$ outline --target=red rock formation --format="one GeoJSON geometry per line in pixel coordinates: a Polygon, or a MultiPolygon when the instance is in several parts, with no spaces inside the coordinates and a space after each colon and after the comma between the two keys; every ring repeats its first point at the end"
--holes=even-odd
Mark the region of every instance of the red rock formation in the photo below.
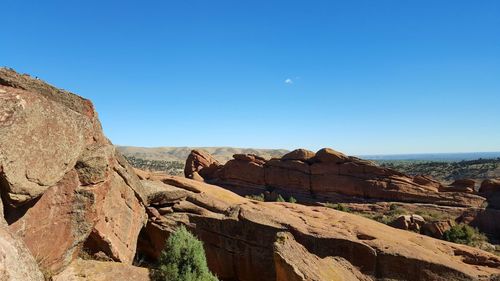
{"type": "Polygon", "coordinates": [[[291,152],[279,159],[272,159],[268,161],[249,155],[238,155],[217,170],[210,168],[207,173],[203,173],[204,168],[197,168],[206,181],[223,186],[241,194],[250,194],[264,191],[270,188],[300,196],[312,196],[320,201],[329,201],[339,196],[346,196],[350,199],[356,198],[364,198],[379,199],[387,201],[416,202],[455,206],[478,207],[486,200],[481,196],[454,191],[449,192],[440,192],[443,188],[439,183],[423,176],[411,177],[390,169],[379,167],[371,162],[348,156],[328,148],[319,151],[314,155],[311,151],[297,150],[291,152]]]}
{"type": "Polygon", "coordinates": [[[479,192],[482,193],[491,193],[500,192],[500,180],[496,179],[487,179],[482,182],[479,192]]]}
{"type": "MultiPolygon", "coordinates": [[[[294,278],[308,272],[306,267],[317,268],[315,277],[329,275],[332,271],[355,275],[355,266],[366,277],[372,276],[382,279],[411,280],[452,280],[458,276],[463,280],[488,280],[493,274],[500,274],[500,258],[477,249],[438,240],[406,231],[398,230],[359,216],[322,207],[309,207],[298,204],[261,202],[246,199],[219,187],[183,178],[173,177],[166,177],[162,183],[158,181],[148,183],[151,187],[150,207],[158,210],[170,208],[170,211],[158,216],[151,216],[148,225],[141,235],[138,251],[148,254],[153,258],[157,256],[170,232],[180,224],[184,224],[194,232],[204,243],[210,268],[222,279],[249,281],[254,280],[275,280],[281,278],[294,278]],[[302,249],[303,257],[311,257],[304,260],[293,258],[293,253],[280,251],[273,247],[281,232],[288,232],[299,245],[286,246],[285,248],[302,249]],[[346,264],[331,263],[329,269],[324,259],[345,260],[346,264]]],[[[315,280],[306,278],[297,280],[315,280]]]]}
{"type": "Polygon", "coordinates": [[[214,172],[220,168],[221,164],[213,157],[208,153],[202,150],[193,150],[189,155],[186,161],[184,172],[186,178],[190,178],[192,179],[201,175],[202,178],[210,179],[214,172]],[[203,170],[203,172],[200,171],[203,170]]]}
{"type": "Polygon", "coordinates": [[[5,216],[10,224],[9,228],[22,237],[30,250],[41,262],[44,269],[56,273],[68,265],[78,253],[85,242],[95,248],[90,250],[102,251],[115,260],[131,263],[136,249],[137,236],[146,219],[142,196],[142,186],[132,169],[103,135],[100,123],[91,102],[66,91],[57,89],[40,80],[5,69],[0,69],[0,188],[5,205],[5,216]]]}
{"type": "Polygon", "coordinates": [[[440,221],[427,223],[423,225],[421,229],[421,233],[435,238],[442,239],[443,236],[445,232],[449,230],[456,224],[455,221],[451,220],[443,220],[445,221],[440,221]]]}
{"type": "Polygon", "coordinates": [[[484,180],[482,183],[479,191],[481,195],[487,198],[488,208],[499,209],[500,209],[500,180],[496,179],[487,179],[489,180],[484,180]]]}
{"type": "Polygon", "coordinates": [[[414,231],[418,233],[419,233],[422,226],[426,223],[424,219],[421,216],[417,215],[402,215],[389,224],[391,226],[400,229],[414,231]]]}

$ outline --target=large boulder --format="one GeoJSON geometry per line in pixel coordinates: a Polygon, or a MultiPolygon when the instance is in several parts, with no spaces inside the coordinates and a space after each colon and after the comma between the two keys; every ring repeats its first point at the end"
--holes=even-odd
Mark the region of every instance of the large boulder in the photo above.
{"type": "Polygon", "coordinates": [[[481,193],[500,193],[500,180],[498,179],[485,179],[481,184],[479,191],[481,193]]]}
{"type": "Polygon", "coordinates": [[[425,235],[433,237],[438,239],[442,239],[445,232],[449,230],[456,224],[455,221],[451,220],[444,220],[442,221],[430,222],[423,225],[421,229],[421,233],[425,235]]]}
{"type": "Polygon", "coordinates": [[[78,254],[85,242],[90,251],[100,251],[117,261],[131,263],[135,254],[137,237],[146,220],[144,206],[143,187],[133,170],[103,134],[99,120],[91,102],[69,92],[55,88],[40,80],[2,68],[0,72],[0,188],[5,206],[5,217],[10,225],[10,229],[22,238],[45,270],[57,273],[70,263],[78,254]]]}
{"type": "Polygon", "coordinates": [[[500,209],[500,180],[496,179],[487,179],[482,182],[481,186],[479,191],[481,195],[487,198],[488,204],[488,208],[500,209]]]}
{"type": "Polygon", "coordinates": [[[192,150],[188,157],[186,161],[184,170],[184,174],[186,178],[196,179],[199,173],[201,172],[202,179],[204,178],[211,179],[216,171],[220,168],[221,164],[213,157],[207,152],[203,150],[192,150]]]}
{"type": "Polygon", "coordinates": [[[315,157],[315,153],[311,151],[304,149],[296,149],[282,156],[281,160],[286,160],[299,161],[305,162],[309,161],[315,157]]]}
{"type": "Polygon", "coordinates": [[[447,186],[442,186],[440,187],[440,191],[447,192],[457,192],[474,193],[475,191],[475,181],[471,179],[458,179],[460,180],[455,180],[451,185],[447,186]]]}
{"type": "Polygon", "coordinates": [[[158,211],[154,216],[151,211],[148,224],[141,234],[139,252],[153,259],[157,258],[168,236],[178,225],[183,224],[203,241],[210,269],[224,280],[261,281],[289,278],[296,281],[309,274],[308,267],[316,272],[309,280],[320,278],[333,272],[358,276],[353,269],[358,268],[363,277],[375,276],[380,279],[409,280],[488,280],[495,274],[500,273],[500,259],[496,256],[474,248],[438,240],[407,231],[402,231],[359,216],[323,207],[284,203],[260,202],[243,198],[223,188],[183,178],[166,176],[161,182],[156,181],[150,206],[158,211]],[[277,250],[273,245],[281,240],[277,238],[280,232],[288,232],[299,245],[290,245],[277,250]],[[297,250],[302,260],[286,248],[297,250]],[[171,210],[158,215],[162,208],[171,210]],[[161,197],[162,189],[166,192],[161,197]]]}
{"type": "Polygon", "coordinates": [[[415,215],[402,215],[397,218],[389,224],[391,226],[400,229],[413,231],[418,232],[420,232],[421,227],[426,223],[423,217],[413,214],[415,215]]]}

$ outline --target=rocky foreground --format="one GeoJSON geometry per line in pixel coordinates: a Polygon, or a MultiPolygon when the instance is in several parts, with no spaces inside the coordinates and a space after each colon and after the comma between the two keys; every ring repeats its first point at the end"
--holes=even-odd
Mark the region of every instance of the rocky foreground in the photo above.
{"type": "MultiPolygon", "coordinates": [[[[132,265],[136,260],[142,259],[154,264],[169,234],[180,225],[184,225],[203,241],[210,269],[223,280],[492,280],[500,275],[500,258],[484,251],[393,228],[359,216],[323,207],[286,203],[260,202],[245,198],[221,187],[190,179],[134,171],[104,136],[96,113],[90,101],[8,69],[0,69],[0,186],[4,215],[0,222],[0,280],[116,280],[150,280],[149,269],[132,265]]],[[[352,196],[408,198],[447,205],[481,205],[487,197],[465,192],[444,192],[431,180],[410,178],[391,171],[388,181],[385,176],[373,177],[379,172],[361,160],[341,157],[326,151],[312,160],[290,160],[298,169],[285,173],[291,188],[328,197],[335,193],[352,196]],[[344,182],[339,170],[344,168],[360,175],[355,183],[341,188],[338,182],[344,182]]],[[[220,172],[220,165],[207,165],[211,169],[194,173],[192,178],[228,179],[246,183],[249,176],[264,174],[263,182],[251,185],[258,188],[271,182],[282,182],[281,160],[270,170],[258,170],[267,163],[238,155],[234,165],[250,165],[256,169],[238,176],[236,170],[220,172]]],[[[493,195],[496,187],[485,188],[493,195]]]]}

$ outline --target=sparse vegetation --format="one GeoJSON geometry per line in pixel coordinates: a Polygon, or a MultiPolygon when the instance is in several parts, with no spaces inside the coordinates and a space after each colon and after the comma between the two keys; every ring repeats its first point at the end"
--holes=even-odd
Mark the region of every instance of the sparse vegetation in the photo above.
{"type": "Polygon", "coordinates": [[[341,203],[336,203],[336,204],[328,202],[324,204],[324,206],[330,208],[341,211],[346,212],[351,212],[350,208],[341,203]]]}
{"type": "Polygon", "coordinates": [[[278,194],[276,201],[277,202],[286,202],[285,199],[280,195],[282,194],[278,194]]]}
{"type": "Polygon", "coordinates": [[[295,203],[298,201],[292,196],[290,196],[288,200],[289,203],[295,203]]]}
{"type": "Polygon", "coordinates": [[[152,276],[154,281],[216,281],[219,279],[209,271],[202,242],[197,239],[183,226],[180,226],[175,232],[171,234],[167,241],[165,249],[162,251],[157,268],[153,272],[152,276]]]}
{"type": "Polygon", "coordinates": [[[484,179],[500,177],[500,158],[492,159],[480,159],[474,160],[446,162],[444,161],[395,160],[389,161],[385,160],[381,161],[377,161],[380,166],[393,169],[410,175],[427,175],[444,182],[451,182],[457,179],[469,178],[474,179],[484,179]]]}
{"type": "Polygon", "coordinates": [[[133,167],[144,170],[155,171],[161,171],[171,175],[182,175],[184,167],[184,163],[179,161],[152,160],[144,159],[132,156],[124,156],[127,160],[133,167]]]}
{"type": "Polygon", "coordinates": [[[473,246],[477,247],[486,242],[489,242],[485,235],[481,233],[476,229],[472,227],[465,224],[459,224],[454,226],[449,230],[445,231],[443,235],[443,240],[466,245],[473,246]]]}
{"type": "Polygon", "coordinates": [[[265,201],[265,197],[263,193],[256,195],[247,195],[244,197],[250,199],[263,202],[265,201]]]}

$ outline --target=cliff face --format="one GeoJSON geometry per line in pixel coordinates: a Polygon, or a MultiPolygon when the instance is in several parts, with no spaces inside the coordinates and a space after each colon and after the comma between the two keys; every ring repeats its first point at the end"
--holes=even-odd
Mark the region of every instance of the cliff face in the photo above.
{"type": "MultiPolygon", "coordinates": [[[[485,202],[485,198],[468,192],[462,192],[450,191],[438,182],[422,176],[411,177],[393,170],[377,166],[371,162],[348,156],[331,149],[325,148],[316,153],[301,149],[290,152],[279,159],[266,160],[254,155],[234,155],[234,159],[229,161],[224,165],[203,165],[204,161],[199,161],[194,165],[191,156],[187,159],[185,174],[186,178],[201,179],[228,188],[242,194],[249,194],[264,191],[268,189],[275,189],[281,192],[298,196],[313,197],[318,201],[326,201],[341,197],[347,198],[376,199],[384,201],[392,201],[424,203],[453,206],[478,207],[485,202]],[[198,167],[195,169],[189,169],[194,166],[198,167]]],[[[204,159],[210,159],[209,155],[193,150],[192,155],[204,155],[204,159]]]]}

